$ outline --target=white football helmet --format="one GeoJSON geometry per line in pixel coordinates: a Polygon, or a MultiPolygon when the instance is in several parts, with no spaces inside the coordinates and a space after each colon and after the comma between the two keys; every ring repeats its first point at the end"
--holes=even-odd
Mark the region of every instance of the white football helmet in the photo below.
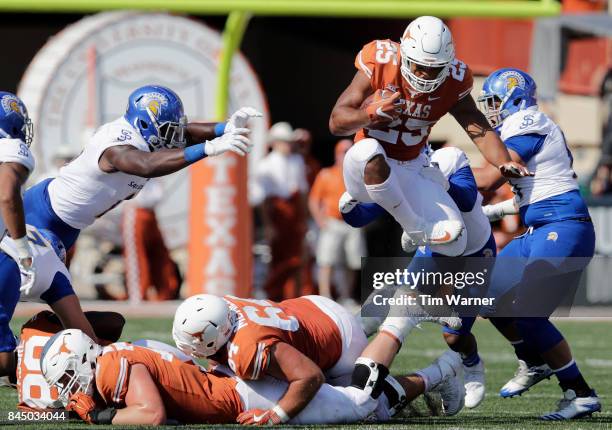
{"type": "Polygon", "coordinates": [[[96,359],[101,352],[101,347],[79,329],[69,329],[61,331],[50,338],[43,349],[40,360],[40,365],[43,376],[50,386],[57,386],[59,393],[59,399],[65,406],[70,396],[80,391],[92,396],[93,392],[92,382],[95,374],[96,359]]]}
{"type": "Polygon", "coordinates": [[[450,65],[454,59],[455,53],[452,37],[449,29],[440,19],[430,16],[422,16],[411,22],[406,29],[401,39],[400,49],[401,57],[401,74],[416,92],[423,93],[431,93],[439,87],[449,75],[450,65]],[[425,79],[416,75],[411,69],[412,63],[427,67],[442,68],[435,79],[425,79]]]}
{"type": "Polygon", "coordinates": [[[173,325],[173,338],[178,349],[188,355],[196,357],[208,357],[214,354],[227,343],[232,333],[233,328],[234,314],[230,309],[226,301],[220,297],[208,294],[200,294],[188,298],[176,309],[173,325]]]}

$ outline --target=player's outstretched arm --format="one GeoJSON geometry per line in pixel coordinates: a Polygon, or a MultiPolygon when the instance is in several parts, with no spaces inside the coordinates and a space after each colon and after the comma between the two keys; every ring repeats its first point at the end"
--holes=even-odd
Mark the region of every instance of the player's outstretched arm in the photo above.
{"type": "Polygon", "coordinates": [[[129,145],[114,146],[106,149],[100,158],[99,163],[101,170],[107,173],[112,173],[118,171],[146,178],[153,178],[168,175],[184,168],[191,164],[208,156],[217,156],[230,151],[242,156],[250,152],[252,145],[247,137],[243,135],[243,129],[238,129],[232,132],[227,133],[211,141],[207,141],[182,149],[171,149],[152,152],[146,152],[129,145]]]}
{"type": "Polygon", "coordinates": [[[360,108],[362,103],[373,91],[371,87],[369,78],[362,71],[357,71],[352,81],[349,85],[339,97],[332,111],[329,122],[329,129],[332,134],[338,136],[348,136],[353,134],[362,128],[370,124],[370,117],[366,111],[360,108]]]}
{"type": "Polygon", "coordinates": [[[166,419],[166,413],[164,405],[159,392],[147,368],[142,364],[136,363],[131,366],[129,379],[128,390],[125,398],[126,408],[117,410],[111,424],[117,425],[122,424],[160,425],[165,423],[166,419]]]}
{"type": "Polygon", "coordinates": [[[280,380],[286,380],[289,384],[287,390],[275,407],[267,411],[256,409],[246,411],[238,416],[237,422],[244,425],[255,425],[278,424],[286,422],[304,409],[315,395],[324,382],[324,376],[320,368],[309,358],[287,343],[277,343],[272,347],[270,361],[266,373],[280,380]]]}
{"type": "Polygon", "coordinates": [[[490,126],[483,114],[479,111],[472,97],[469,95],[460,100],[451,108],[450,112],[472,140],[488,162],[500,170],[503,176],[508,177],[515,177],[528,176],[532,175],[526,167],[511,159],[511,156],[500,138],[490,126]]]}

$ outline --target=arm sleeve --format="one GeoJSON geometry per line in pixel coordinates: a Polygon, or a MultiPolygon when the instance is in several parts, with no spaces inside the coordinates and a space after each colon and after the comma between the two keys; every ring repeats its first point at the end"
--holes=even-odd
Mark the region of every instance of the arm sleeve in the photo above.
{"type": "Polygon", "coordinates": [[[449,177],[449,188],[448,193],[457,205],[461,212],[468,212],[472,210],[476,202],[478,193],[477,186],[474,176],[469,166],[466,166],[459,169],[449,177]]]}
{"type": "Polygon", "coordinates": [[[359,203],[349,213],[342,213],[343,218],[346,223],[356,228],[365,226],[385,213],[385,209],[375,203],[359,203]]]}
{"type": "Polygon", "coordinates": [[[541,148],[547,135],[533,134],[527,134],[523,135],[512,136],[504,141],[507,148],[512,150],[518,154],[524,162],[528,162],[541,148]]]}

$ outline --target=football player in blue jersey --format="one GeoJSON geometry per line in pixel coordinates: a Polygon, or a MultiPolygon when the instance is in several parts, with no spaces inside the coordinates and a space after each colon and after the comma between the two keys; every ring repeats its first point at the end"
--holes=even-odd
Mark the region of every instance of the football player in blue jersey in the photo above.
{"type": "MultiPolygon", "coordinates": [[[[456,204],[460,211],[465,225],[466,245],[463,257],[494,257],[496,253],[496,246],[489,221],[482,210],[482,197],[477,189],[477,185],[465,153],[456,147],[446,147],[433,152],[430,158],[433,166],[423,169],[421,174],[438,183],[445,189],[456,204]]],[[[463,309],[467,313],[461,317],[461,328],[454,329],[448,326],[443,327],[444,337],[450,348],[461,355],[465,380],[465,408],[475,408],[483,401],[485,394],[485,384],[484,363],[478,353],[477,342],[471,331],[479,309],[463,309]]],[[[362,227],[383,214],[385,210],[375,203],[364,203],[355,201],[346,193],[341,197],[340,208],[344,220],[353,227],[362,227]]],[[[434,253],[429,246],[422,246],[417,249],[409,270],[417,272],[422,269],[430,271],[444,271],[445,266],[442,254],[434,253]],[[437,257],[426,261],[426,257],[437,257]]],[[[407,334],[400,325],[408,323],[408,319],[394,319],[394,327],[384,323],[379,330],[391,332],[396,338],[403,338],[407,334]]],[[[382,321],[382,317],[362,317],[367,334],[371,335],[382,321]]],[[[423,242],[404,233],[402,239],[404,249],[414,248],[423,242]]],[[[468,263],[470,259],[463,259],[462,263],[468,263]]],[[[479,264],[483,264],[482,260],[475,260],[479,264]]]]}
{"type": "Polygon", "coordinates": [[[501,396],[508,397],[519,394],[552,373],[558,378],[563,394],[557,410],[540,417],[546,420],[566,420],[589,415],[601,409],[601,403],[594,390],[588,385],[573,358],[567,341],[548,318],[561,302],[574,292],[582,272],[594,254],[595,235],[588,209],[580,194],[572,164],[573,160],[562,131],[547,115],[537,109],[536,84],[528,74],[517,69],[505,68],[493,72],[484,82],[482,94],[479,98],[481,109],[508,149],[514,161],[526,166],[533,176],[505,179],[497,170],[486,167],[474,170],[479,189],[494,190],[506,181],[512,185],[517,201],[507,201],[486,209],[494,217],[518,211],[523,222],[528,228],[525,234],[514,239],[500,252],[492,275],[490,293],[499,299],[508,298],[510,318],[493,318],[492,322],[512,341],[519,358],[523,360],[515,377],[502,389],[501,396]]]}
{"type": "Polygon", "coordinates": [[[171,174],[207,157],[217,156],[230,151],[242,156],[251,151],[252,145],[249,139],[248,119],[262,115],[252,108],[241,108],[231,116],[227,122],[213,123],[188,122],[180,97],[169,88],[157,85],[147,85],[137,89],[130,94],[125,114],[114,120],[99,127],[79,156],[63,167],[55,178],[47,179],[28,189],[24,198],[27,224],[54,232],[68,249],[72,247],[81,230],[125,200],[133,198],[144,186],[149,178],[171,174]]]}
{"type": "Polygon", "coordinates": [[[2,353],[13,351],[15,347],[14,336],[8,327],[20,294],[20,290],[28,291],[34,283],[36,271],[31,248],[27,238],[22,197],[22,189],[28,177],[34,169],[35,161],[29,149],[33,137],[32,124],[25,106],[21,100],[12,93],[0,91],[0,237],[5,237],[7,233],[11,237],[16,249],[15,260],[8,258],[4,264],[15,270],[14,282],[0,276],[0,368],[6,364],[6,356],[2,353]]]}

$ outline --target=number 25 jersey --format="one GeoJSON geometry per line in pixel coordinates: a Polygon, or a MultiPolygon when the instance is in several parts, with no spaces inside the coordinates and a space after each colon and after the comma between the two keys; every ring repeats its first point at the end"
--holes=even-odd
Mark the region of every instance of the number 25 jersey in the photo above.
{"type": "Polygon", "coordinates": [[[270,360],[271,348],[280,341],[289,344],[311,359],[324,371],[334,366],[342,354],[342,340],[339,328],[334,319],[317,304],[319,296],[306,296],[277,303],[267,300],[242,299],[230,296],[224,296],[231,310],[236,313],[237,319],[233,333],[225,348],[211,358],[229,366],[239,377],[246,379],[258,379],[263,376],[270,360]]]}
{"type": "Polygon", "coordinates": [[[388,157],[403,161],[411,160],[417,157],[426,143],[432,127],[445,114],[460,100],[469,95],[473,85],[472,73],[466,64],[456,59],[451,63],[449,77],[432,93],[417,93],[402,76],[400,69],[401,63],[399,43],[387,39],[373,41],[365,45],[355,58],[355,66],[369,78],[372,90],[387,90],[392,93],[398,91],[402,94],[401,98],[406,104],[400,118],[385,126],[380,126],[375,129],[363,128],[356,134],[355,141],[367,138],[374,138],[382,145],[388,157]]]}

